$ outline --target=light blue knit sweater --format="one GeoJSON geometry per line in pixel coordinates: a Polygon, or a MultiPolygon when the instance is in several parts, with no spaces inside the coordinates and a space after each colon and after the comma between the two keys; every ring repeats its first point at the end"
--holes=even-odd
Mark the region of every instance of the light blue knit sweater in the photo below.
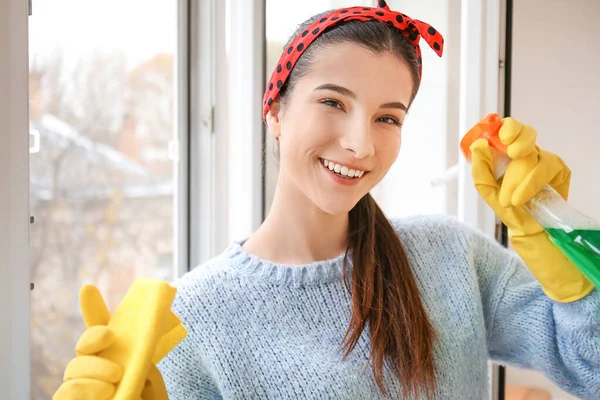
{"type": "MultiPolygon", "coordinates": [[[[159,365],[171,400],[220,399],[380,399],[370,368],[365,368],[368,357],[368,333],[364,334],[350,357],[343,361],[340,346],[348,325],[351,299],[341,280],[342,257],[306,265],[276,265],[246,253],[236,242],[222,254],[179,279],[174,309],[190,333],[159,365]]],[[[439,338],[436,354],[437,370],[437,399],[447,400],[488,399],[488,360],[541,370],[562,388],[583,399],[600,399],[600,292],[596,290],[582,300],[568,304],[555,303],[545,295],[519,258],[486,236],[448,217],[430,216],[392,221],[404,243],[426,307],[439,338]]],[[[394,385],[391,398],[404,398],[394,385]]]]}

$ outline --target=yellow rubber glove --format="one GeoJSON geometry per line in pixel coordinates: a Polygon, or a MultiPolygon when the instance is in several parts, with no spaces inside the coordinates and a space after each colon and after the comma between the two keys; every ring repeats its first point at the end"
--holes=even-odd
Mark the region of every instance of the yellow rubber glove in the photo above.
{"type": "Polygon", "coordinates": [[[96,287],[89,285],[83,287],[80,293],[80,305],[85,323],[88,328],[81,337],[76,348],[78,356],[70,362],[65,371],[64,382],[55,394],[52,400],[90,399],[94,400],[123,399],[168,400],[168,397],[162,377],[155,365],[186,336],[187,332],[170,308],[176,289],[164,282],[151,279],[138,279],[132,286],[112,317],[96,287]]]}
{"type": "Polygon", "coordinates": [[[504,118],[499,134],[501,142],[507,146],[507,154],[512,159],[501,182],[496,181],[493,174],[494,163],[492,152],[486,139],[478,139],[470,146],[473,180],[479,193],[507,227],[511,244],[539,282],[547,295],[554,300],[560,302],[570,302],[583,298],[593,289],[593,285],[565,255],[552,243],[543,229],[522,207],[527,202],[547,185],[553,187],[563,198],[567,199],[570,183],[571,171],[557,155],[540,149],[536,144],[537,132],[530,126],[524,125],[511,118],[504,118]]]}

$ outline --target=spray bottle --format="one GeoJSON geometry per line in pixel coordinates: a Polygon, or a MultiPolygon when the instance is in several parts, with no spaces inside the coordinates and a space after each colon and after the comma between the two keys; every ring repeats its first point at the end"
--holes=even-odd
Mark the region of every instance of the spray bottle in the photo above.
{"type": "MultiPolygon", "coordinates": [[[[551,186],[546,185],[540,192],[522,206],[543,228],[551,240],[592,283],[596,288],[600,289],[600,223],[582,214],[565,201],[551,186]]],[[[469,161],[469,147],[476,140],[480,138],[487,139],[494,157],[494,176],[497,180],[501,180],[511,160],[507,154],[507,147],[500,141],[499,132],[503,122],[498,114],[490,114],[469,131],[462,139],[460,145],[462,152],[469,161]]]]}

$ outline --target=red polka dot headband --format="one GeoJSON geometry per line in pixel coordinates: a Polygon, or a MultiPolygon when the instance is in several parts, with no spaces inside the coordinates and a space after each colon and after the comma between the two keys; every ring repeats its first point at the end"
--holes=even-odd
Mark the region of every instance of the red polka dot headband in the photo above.
{"type": "Polygon", "coordinates": [[[442,56],[444,40],[441,34],[428,24],[418,20],[414,20],[404,14],[391,10],[384,0],[379,0],[377,8],[367,7],[354,7],[338,9],[314,22],[294,39],[283,53],[275,69],[272,74],[263,98],[263,119],[265,118],[273,102],[279,93],[280,89],[286,81],[299,58],[308,47],[318,36],[329,28],[344,21],[354,20],[367,21],[376,20],[395,27],[402,32],[413,45],[415,49],[419,65],[419,77],[422,73],[422,61],[419,43],[421,37],[425,40],[438,56],[442,56]]]}

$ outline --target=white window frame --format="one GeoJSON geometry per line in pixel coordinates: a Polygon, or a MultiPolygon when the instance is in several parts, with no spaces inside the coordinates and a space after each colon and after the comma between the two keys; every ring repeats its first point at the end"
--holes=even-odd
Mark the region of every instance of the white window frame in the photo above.
{"type": "MultiPolygon", "coordinates": [[[[499,85],[500,41],[500,9],[499,0],[461,0],[461,50],[459,132],[466,132],[487,114],[498,111],[500,91],[499,85]]],[[[493,212],[480,197],[476,190],[472,179],[470,166],[466,161],[463,155],[459,154],[459,167],[458,171],[459,197],[458,215],[460,219],[478,228],[491,235],[495,235],[496,218],[493,212]]]]}
{"type": "Polygon", "coordinates": [[[200,2],[192,2],[192,24],[197,30],[191,33],[191,160],[191,205],[190,209],[191,227],[190,263],[192,268],[222,252],[231,242],[249,237],[263,221],[263,149],[264,127],[261,116],[262,95],[264,88],[264,44],[265,0],[208,0],[200,2]]]}
{"type": "MultiPolygon", "coordinates": [[[[500,112],[502,92],[500,76],[501,44],[501,20],[505,14],[505,8],[501,7],[500,0],[461,0],[461,44],[460,79],[459,132],[466,132],[488,113],[500,112]]],[[[458,174],[458,215],[459,219],[481,230],[488,235],[495,237],[497,218],[492,210],[488,207],[475,189],[471,174],[471,167],[465,160],[463,155],[459,153],[458,174]]],[[[504,391],[499,378],[499,366],[492,364],[490,368],[490,399],[500,400],[504,391]]]]}
{"type": "Polygon", "coordinates": [[[264,127],[261,116],[262,95],[264,88],[264,50],[265,0],[208,0],[200,2],[192,2],[191,13],[192,22],[190,53],[191,79],[190,111],[190,166],[190,268],[199,265],[223,251],[231,242],[249,237],[263,221],[263,151],[264,127]]]}
{"type": "MultiPolygon", "coordinates": [[[[265,129],[262,117],[262,101],[265,85],[265,0],[229,0],[230,40],[230,47],[228,67],[228,97],[227,101],[228,117],[227,139],[229,144],[228,149],[228,213],[228,242],[245,238],[252,234],[263,221],[264,196],[263,173],[263,146],[265,129]]],[[[226,4],[222,0],[218,4],[226,4]]]]}
{"type": "Polygon", "coordinates": [[[14,399],[30,399],[30,340],[29,328],[30,324],[29,303],[30,282],[29,265],[29,180],[28,77],[28,2],[20,0],[0,1],[0,26],[7,28],[0,30],[0,123],[0,212],[0,303],[3,309],[0,315],[0,383],[3,398],[14,399]]]}
{"type": "Polygon", "coordinates": [[[190,180],[190,167],[191,163],[190,154],[190,73],[190,14],[191,5],[189,0],[178,0],[177,7],[177,37],[176,56],[174,65],[175,89],[175,128],[173,133],[174,137],[172,144],[176,146],[173,158],[173,179],[175,183],[174,204],[174,238],[175,248],[173,264],[173,277],[177,278],[186,273],[189,269],[191,252],[190,247],[190,201],[191,197],[190,180]]]}
{"type": "Polygon", "coordinates": [[[189,169],[189,253],[188,268],[191,268],[210,258],[215,252],[216,228],[218,215],[215,211],[216,198],[215,187],[215,170],[220,166],[216,164],[215,143],[215,113],[216,93],[220,90],[219,77],[216,72],[215,53],[216,34],[221,32],[218,28],[223,17],[217,14],[214,0],[206,1],[189,1],[189,57],[188,61],[189,69],[189,169]]]}

